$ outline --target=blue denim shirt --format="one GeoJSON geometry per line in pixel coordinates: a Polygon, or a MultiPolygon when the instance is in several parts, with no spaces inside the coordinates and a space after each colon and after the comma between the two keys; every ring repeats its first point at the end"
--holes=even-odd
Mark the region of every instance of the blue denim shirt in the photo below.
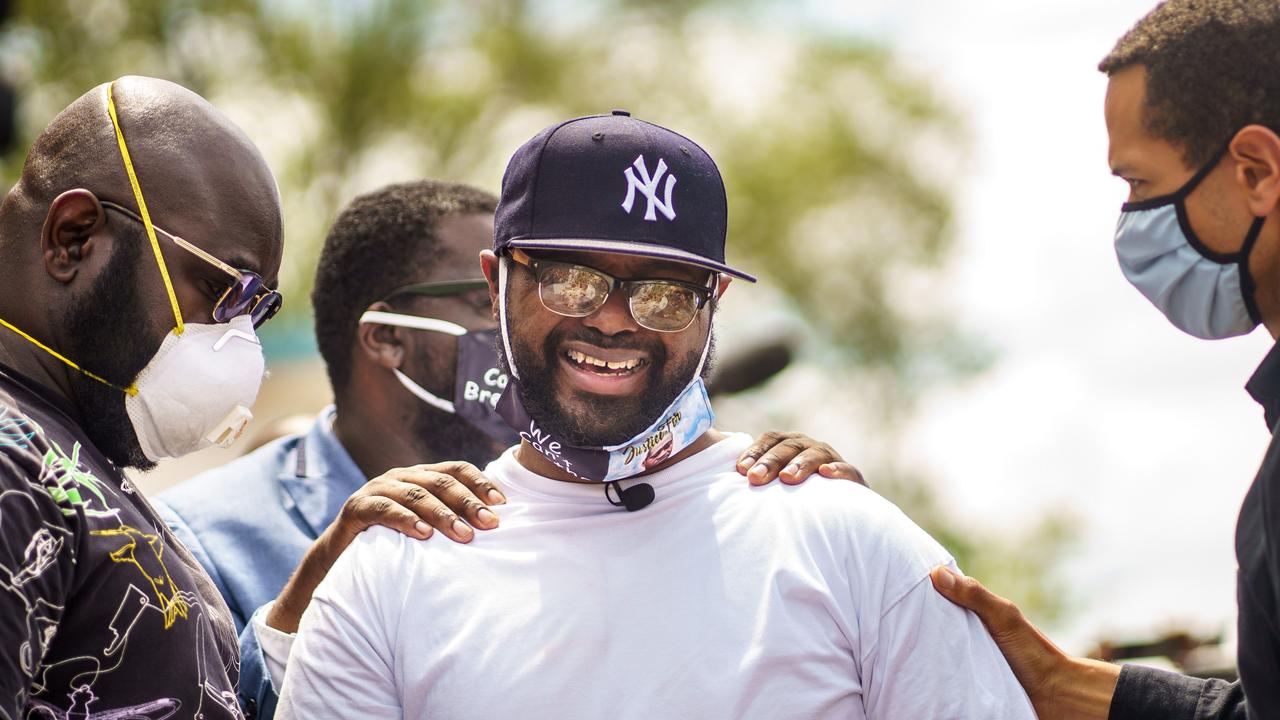
{"type": "Polygon", "coordinates": [[[249,621],[255,610],[277,596],[311,544],[336,517],[346,499],[367,480],[332,432],[333,406],[322,411],[308,434],[283,437],[223,466],[201,474],[165,492],[154,503],[158,512],[209,573],[233,614],[241,642],[240,702],[248,717],[272,718],[276,699],[263,656],[249,621]]]}

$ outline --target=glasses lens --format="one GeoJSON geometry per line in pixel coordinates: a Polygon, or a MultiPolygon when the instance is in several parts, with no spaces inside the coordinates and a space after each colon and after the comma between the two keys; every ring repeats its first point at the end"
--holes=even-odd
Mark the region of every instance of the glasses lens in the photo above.
{"type": "Polygon", "coordinates": [[[242,272],[239,280],[229,288],[214,308],[213,317],[216,322],[226,322],[245,313],[254,303],[257,296],[264,292],[263,280],[255,274],[242,272]]]}
{"type": "Polygon", "coordinates": [[[685,329],[692,321],[698,309],[698,294],[689,288],[665,282],[640,282],[631,285],[630,308],[633,316],[638,324],[648,329],[661,332],[672,332],[685,329]]]}
{"type": "Polygon", "coordinates": [[[539,280],[539,294],[544,305],[550,310],[560,314],[577,317],[589,315],[599,308],[606,300],[612,284],[603,276],[585,267],[569,265],[548,265],[543,268],[539,280]]]}
{"type": "Polygon", "coordinates": [[[283,304],[283,299],[281,294],[276,291],[270,291],[260,296],[251,312],[251,318],[255,329],[259,327],[279,312],[283,304]]]}

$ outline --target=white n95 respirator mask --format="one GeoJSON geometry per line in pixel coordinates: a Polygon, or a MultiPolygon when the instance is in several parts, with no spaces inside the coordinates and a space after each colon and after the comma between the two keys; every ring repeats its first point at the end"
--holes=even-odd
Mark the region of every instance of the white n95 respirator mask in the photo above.
{"type": "Polygon", "coordinates": [[[214,445],[226,447],[237,439],[252,418],[250,408],[257,397],[264,375],[265,363],[262,348],[249,316],[241,316],[221,324],[186,324],[181,336],[173,330],[167,335],[156,354],[138,375],[134,383],[137,393],[125,397],[125,407],[144,454],[152,461],[180,456],[214,445]]]}

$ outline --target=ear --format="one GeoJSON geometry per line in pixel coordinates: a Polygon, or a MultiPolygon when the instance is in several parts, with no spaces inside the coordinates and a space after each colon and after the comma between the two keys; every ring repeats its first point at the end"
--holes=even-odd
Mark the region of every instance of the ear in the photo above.
{"type": "Polygon", "coordinates": [[[1261,125],[1249,125],[1238,132],[1230,143],[1230,155],[1236,163],[1235,180],[1248,194],[1248,206],[1254,217],[1264,217],[1274,212],[1280,204],[1280,136],[1270,129],[1261,125]]]}
{"type": "MultiPolygon", "coordinates": [[[[406,352],[400,332],[401,328],[375,323],[359,323],[356,340],[359,353],[372,363],[390,369],[397,369],[401,367],[406,356],[406,352]]],[[[394,312],[395,311],[387,302],[378,301],[369,306],[366,311],[394,312]]]]}
{"type": "Polygon", "coordinates": [[[722,273],[718,275],[716,288],[714,295],[714,300],[718,301],[726,292],[733,279],[731,276],[722,273]]]}
{"type": "Polygon", "coordinates": [[[105,211],[94,194],[86,189],[74,189],[62,193],[52,201],[41,230],[41,248],[43,261],[48,274],[60,283],[68,283],[75,279],[84,261],[96,250],[99,243],[93,240],[93,235],[101,229],[105,222],[105,211]]]}
{"type": "Polygon", "coordinates": [[[495,322],[499,320],[499,309],[498,300],[500,276],[499,267],[501,260],[493,251],[487,249],[481,251],[480,256],[481,269],[488,283],[492,310],[492,318],[495,322]]]}

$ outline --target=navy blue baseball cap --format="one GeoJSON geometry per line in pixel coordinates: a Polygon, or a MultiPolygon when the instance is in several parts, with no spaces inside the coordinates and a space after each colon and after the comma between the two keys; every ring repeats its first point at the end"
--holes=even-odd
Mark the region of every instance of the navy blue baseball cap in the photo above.
{"type": "Polygon", "coordinates": [[[500,255],[511,249],[593,251],[643,256],[684,262],[754,282],[756,278],[725,263],[727,204],[723,182],[716,164],[698,144],[671,130],[630,117],[628,112],[616,109],[612,114],[575,118],[542,130],[517,150],[507,166],[496,211],[494,251],[500,255]]]}

